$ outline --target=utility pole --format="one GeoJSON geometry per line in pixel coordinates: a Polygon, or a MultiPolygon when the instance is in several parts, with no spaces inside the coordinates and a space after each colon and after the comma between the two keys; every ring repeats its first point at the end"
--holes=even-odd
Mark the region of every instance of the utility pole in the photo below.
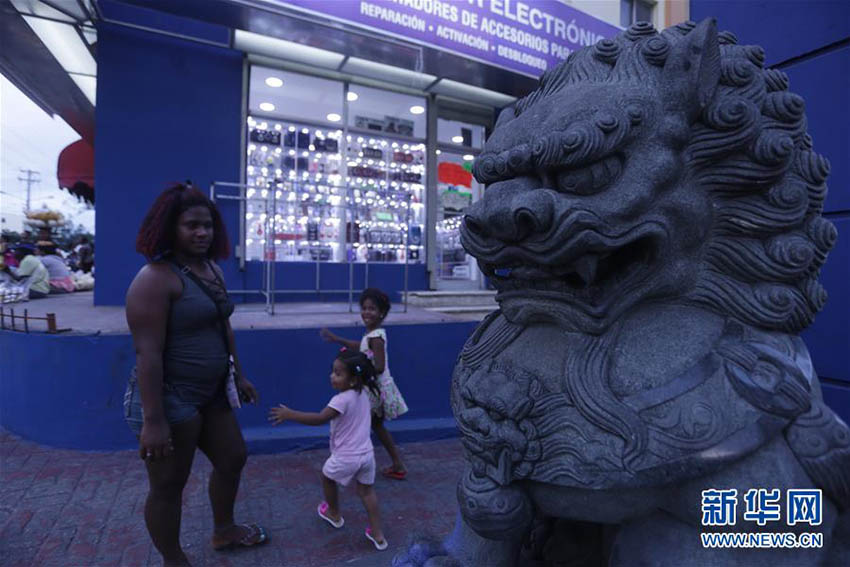
{"type": "Polygon", "coordinates": [[[18,180],[27,183],[26,211],[29,211],[31,207],[31,186],[34,184],[40,183],[40,172],[28,169],[20,169],[21,173],[26,175],[26,177],[19,176],[18,180]]]}

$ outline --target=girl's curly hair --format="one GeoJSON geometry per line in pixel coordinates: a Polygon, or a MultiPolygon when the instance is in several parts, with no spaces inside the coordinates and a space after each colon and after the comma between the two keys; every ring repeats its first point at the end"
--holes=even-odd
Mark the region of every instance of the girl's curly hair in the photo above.
{"type": "Polygon", "coordinates": [[[213,223],[213,239],[207,254],[208,258],[217,260],[227,258],[229,254],[229,243],[224,223],[216,206],[205,194],[190,184],[177,183],[160,194],[146,215],[139,230],[136,241],[136,251],[143,255],[150,261],[162,256],[173,249],[178,218],[185,211],[196,206],[203,206],[209,209],[213,223]]]}
{"type": "Polygon", "coordinates": [[[363,290],[359,298],[359,303],[361,307],[367,299],[373,301],[385,318],[391,308],[391,304],[389,298],[385,292],[377,288],[368,288],[363,290]]]}

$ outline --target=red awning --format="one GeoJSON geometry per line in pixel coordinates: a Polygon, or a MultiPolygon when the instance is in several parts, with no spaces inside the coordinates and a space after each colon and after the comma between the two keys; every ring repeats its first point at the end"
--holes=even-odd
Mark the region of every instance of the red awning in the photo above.
{"type": "Polygon", "coordinates": [[[90,203],[94,204],[95,199],[94,190],[94,151],[90,144],[81,139],[67,146],[59,155],[57,170],[57,174],[59,186],[90,203]]]}

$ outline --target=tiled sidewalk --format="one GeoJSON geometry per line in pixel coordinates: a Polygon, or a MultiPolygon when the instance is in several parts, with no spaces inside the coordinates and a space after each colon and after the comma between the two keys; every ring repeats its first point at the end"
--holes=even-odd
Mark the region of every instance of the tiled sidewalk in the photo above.
{"type": "MultiPolygon", "coordinates": [[[[212,467],[199,451],[184,496],[181,542],[194,566],[338,566],[357,559],[359,564],[388,565],[413,533],[449,534],[456,511],[455,489],[462,467],[462,451],[458,440],[402,444],[403,457],[411,473],[405,482],[378,478],[376,486],[390,548],[377,553],[362,534],[367,517],[352,487],[343,491],[341,497],[346,526],[338,532],[317,518],[315,509],[322,496],[318,475],[328,450],[270,455],[249,456],[237,504],[237,521],[262,523],[270,532],[272,542],[259,548],[222,553],[214,552],[208,542],[213,524],[205,487],[212,467]]],[[[87,453],[41,447],[0,430],[0,563],[4,566],[111,566],[160,565],[160,557],[153,548],[143,525],[143,508],[147,485],[145,471],[135,452],[87,453]]],[[[379,468],[389,462],[381,447],[376,451],[379,468]]]]}

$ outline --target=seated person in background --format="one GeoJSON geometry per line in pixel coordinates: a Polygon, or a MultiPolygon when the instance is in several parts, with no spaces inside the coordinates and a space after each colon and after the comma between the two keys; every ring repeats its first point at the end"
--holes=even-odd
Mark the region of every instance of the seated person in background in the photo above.
{"type": "Polygon", "coordinates": [[[34,254],[35,250],[31,244],[20,244],[14,250],[15,257],[19,263],[19,267],[14,271],[7,266],[3,268],[15,281],[22,281],[29,286],[29,299],[34,299],[43,298],[47,296],[50,290],[49,285],[49,275],[47,270],[36,255],[34,254]]]}
{"type": "Polygon", "coordinates": [[[12,249],[12,243],[7,235],[0,235],[0,264],[2,264],[13,267],[17,267],[18,263],[14,256],[12,249]]]}
{"type": "Polygon", "coordinates": [[[80,238],[80,242],[75,251],[77,252],[79,269],[87,273],[91,271],[94,263],[94,251],[87,237],[84,236],[80,238]]]}
{"type": "Polygon", "coordinates": [[[61,294],[73,292],[75,288],[69,269],[62,258],[58,255],[56,245],[50,241],[39,241],[38,246],[41,262],[48,271],[50,294],[61,294]]]}
{"type": "Polygon", "coordinates": [[[6,272],[6,266],[17,267],[17,262],[11,249],[9,238],[4,234],[0,234],[0,284],[12,278],[6,272]]]}

